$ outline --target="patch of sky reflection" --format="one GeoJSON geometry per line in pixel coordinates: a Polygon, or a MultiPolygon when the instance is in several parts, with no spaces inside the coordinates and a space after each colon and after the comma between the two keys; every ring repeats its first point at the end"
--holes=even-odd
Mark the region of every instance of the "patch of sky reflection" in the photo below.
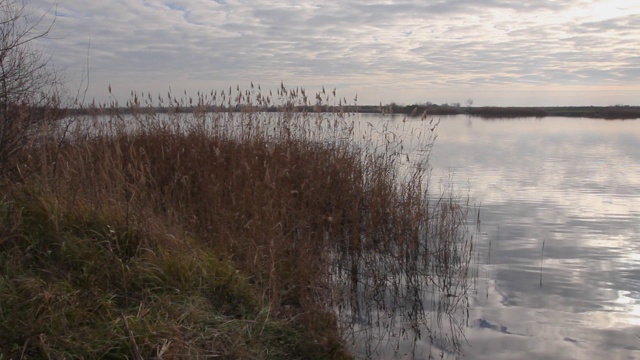
{"type": "MultiPolygon", "coordinates": [[[[640,311],[640,157],[640,121],[614,121],[560,118],[530,119],[507,121],[491,121],[461,116],[441,117],[431,158],[434,169],[432,181],[456,188],[481,206],[482,235],[477,240],[479,277],[473,299],[469,324],[465,335],[469,341],[465,359],[552,358],[557,359],[640,358],[640,311]]],[[[414,126],[420,126],[420,121],[408,120],[414,126]]]]}

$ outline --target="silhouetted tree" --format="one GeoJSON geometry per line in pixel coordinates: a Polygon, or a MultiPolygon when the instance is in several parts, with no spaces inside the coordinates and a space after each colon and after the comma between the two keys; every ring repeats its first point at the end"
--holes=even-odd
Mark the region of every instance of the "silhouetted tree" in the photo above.
{"type": "Polygon", "coordinates": [[[54,95],[57,84],[56,74],[48,65],[48,60],[34,45],[35,40],[46,36],[51,29],[53,22],[45,24],[44,15],[37,16],[29,10],[27,0],[0,0],[0,173],[5,173],[10,166],[13,155],[22,149],[33,140],[32,135],[39,130],[40,126],[47,117],[44,112],[57,102],[54,95]]]}

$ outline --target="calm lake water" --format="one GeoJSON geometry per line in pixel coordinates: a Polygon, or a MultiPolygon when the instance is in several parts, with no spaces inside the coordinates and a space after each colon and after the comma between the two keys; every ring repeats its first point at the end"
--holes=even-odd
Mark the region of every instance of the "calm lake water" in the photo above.
{"type": "MultiPolygon", "coordinates": [[[[478,278],[471,291],[469,319],[463,330],[467,340],[463,347],[465,359],[640,359],[640,121],[615,121],[563,118],[527,119],[503,121],[454,116],[441,118],[430,160],[434,170],[432,182],[453,182],[454,186],[480,207],[481,233],[476,240],[478,278]]],[[[419,351],[406,357],[423,358],[419,351]]]]}

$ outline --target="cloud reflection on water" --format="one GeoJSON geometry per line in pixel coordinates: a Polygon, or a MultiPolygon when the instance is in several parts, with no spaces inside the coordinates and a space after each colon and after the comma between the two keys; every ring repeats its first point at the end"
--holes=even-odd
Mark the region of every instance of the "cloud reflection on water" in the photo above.
{"type": "Polygon", "coordinates": [[[466,358],[477,359],[547,358],[562,359],[627,358],[640,357],[640,308],[640,167],[640,121],[619,122],[585,119],[549,118],[542,120],[488,121],[457,117],[442,117],[431,159],[434,167],[434,181],[448,182],[452,171],[454,186],[468,191],[473,200],[481,205],[482,236],[477,245],[481,262],[477,292],[472,302],[471,321],[465,333],[469,343],[466,358]]]}

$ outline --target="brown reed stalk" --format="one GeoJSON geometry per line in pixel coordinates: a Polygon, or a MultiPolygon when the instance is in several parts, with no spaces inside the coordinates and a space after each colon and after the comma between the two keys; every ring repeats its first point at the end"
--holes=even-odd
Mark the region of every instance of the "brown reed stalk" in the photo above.
{"type": "Polygon", "coordinates": [[[424,146],[405,150],[401,130],[387,124],[378,129],[363,127],[356,116],[343,112],[311,112],[308,108],[325,109],[332,95],[322,91],[313,105],[303,89],[288,89],[282,85],[273,97],[252,89],[198,94],[196,98],[178,99],[171,95],[155,104],[149,95],[135,93],[126,108],[94,108],[66,119],[65,141],[45,142],[34,148],[42,156],[24,157],[24,163],[31,171],[23,174],[20,184],[12,184],[1,205],[6,210],[1,232],[8,235],[0,250],[15,255],[0,257],[1,267],[16,266],[0,286],[13,296],[0,296],[0,305],[16,310],[21,295],[49,292],[56,300],[43,304],[47,318],[29,325],[12,316],[2,315],[14,334],[0,342],[1,351],[14,356],[16,350],[36,354],[35,333],[47,336],[40,350],[62,357],[68,352],[93,356],[116,353],[145,358],[173,352],[176,358],[212,355],[255,358],[314,356],[345,356],[344,343],[356,327],[349,319],[374,317],[385,311],[397,326],[406,315],[416,332],[428,325],[424,293],[438,293],[449,312],[464,295],[470,238],[464,228],[465,206],[443,193],[434,200],[428,189],[428,150],[434,138],[434,123],[425,120],[424,146]],[[78,331],[92,327],[93,338],[83,338],[78,331]],[[405,168],[399,160],[406,156],[416,158],[405,168]],[[62,334],[45,324],[65,324],[62,334]],[[59,317],[53,313],[54,306],[73,307],[64,309],[59,317]],[[19,279],[26,276],[36,283],[22,284],[19,279]],[[46,290],[49,285],[73,290],[46,290]],[[230,339],[238,335],[246,346],[230,339]],[[411,303],[410,315],[403,310],[411,303]],[[269,113],[275,103],[278,111],[269,113]]]}

